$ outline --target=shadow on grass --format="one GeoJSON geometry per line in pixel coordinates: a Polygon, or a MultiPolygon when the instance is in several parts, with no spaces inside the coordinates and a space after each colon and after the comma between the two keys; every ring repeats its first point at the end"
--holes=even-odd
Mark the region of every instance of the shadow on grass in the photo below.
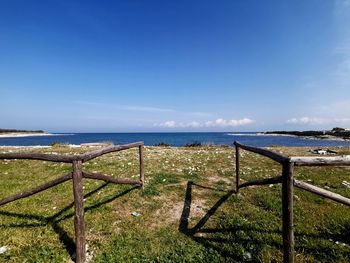
{"type": "MultiPolygon", "coordinates": [[[[24,214],[4,211],[0,211],[0,215],[12,217],[22,219],[27,219],[39,221],[38,223],[34,223],[8,224],[6,225],[0,224],[0,228],[7,227],[20,228],[41,227],[39,226],[51,225],[53,229],[57,234],[61,243],[62,243],[72,259],[75,257],[75,243],[73,238],[69,236],[67,232],[59,225],[60,222],[70,218],[73,218],[75,214],[74,212],[64,215],[69,210],[74,207],[74,201],[68,205],[55,214],[51,216],[47,217],[39,215],[31,214],[24,214]]],[[[94,210],[116,199],[121,197],[138,188],[138,186],[128,189],[114,195],[109,196],[106,198],[88,206],[84,207],[85,212],[94,210]]],[[[105,183],[95,189],[84,195],[84,199],[91,196],[107,186],[110,183],[105,183]]]]}
{"type": "MultiPolygon", "coordinates": [[[[235,192],[235,191],[226,192],[193,227],[189,227],[189,221],[192,199],[193,186],[217,191],[219,190],[199,185],[198,185],[190,181],[187,184],[184,205],[180,221],[179,231],[209,249],[213,249],[223,256],[231,261],[238,262],[242,262],[246,261],[253,262],[257,262],[261,261],[258,257],[260,251],[266,243],[265,241],[250,234],[253,233],[260,235],[261,233],[280,234],[280,231],[269,231],[264,229],[260,229],[249,224],[232,219],[225,220],[224,218],[222,223],[219,228],[205,228],[205,225],[211,217],[215,214],[222,204],[228,200],[235,192]],[[248,250],[245,248],[251,248],[248,250]]],[[[268,245],[281,248],[280,242],[269,240],[268,245]]]]}
{"type": "MultiPolygon", "coordinates": [[[[217,227],[211,228],[205,226],[208,220],[217,212],[221,205],[229,199],[236,191],[230,191],[221,196],[216,202],[208,211],[193,227],[189,227],[189,220],[193,196],[193,188],[198,187],[216,191],[218,190],[196,184],[190,181],[187,184],[183,209],[179,226],[179,231],[198,243],[209,249],[213,249],[224,257],[230,262],[261,262],[260,254],[267,247],[272,247],[282,252],[282,231],[279,229],[273,229],[249,222],[238,215],[234,216],[226,215],[218,218],[217,227]]],[[[296,244],[295,249],[296,253],[301,253],[312,256],[316,260],[327,262],[335,261],[342,262],[344,261],[349,262],[350,256],[350,250],[346,248],[350,245],[350,223],[341,225],[337,224],[331,225],[317,233],[311,233],[295,232],[296,244]],[[305,242],[305,237],[309,240],[305,242]],[[335,241],[338,241],[335,246],[335,241]]]]}

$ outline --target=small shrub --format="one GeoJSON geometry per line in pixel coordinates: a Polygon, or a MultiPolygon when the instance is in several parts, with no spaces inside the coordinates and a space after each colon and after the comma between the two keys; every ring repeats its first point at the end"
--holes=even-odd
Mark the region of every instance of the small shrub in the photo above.
{"type": "Polygon", "coordinates": [[[194,141],[190,143],[186,143],[185,146],[186,147],[198,147],[202,146],[202,143],[198,141],[194,141]]]}
{"type": "Polygon", "coordinates": [[[55,141],[51,143],[50,146],[55,147],[59,147],[64,146],[67,144],[57,141],[55,141]]]}
{"type": "Polygon", "coordinates": [[[164,147],[170,147],[171,145],[167,143],[163,142],[161,142],[156,144],[153,146],[164,147]]]}

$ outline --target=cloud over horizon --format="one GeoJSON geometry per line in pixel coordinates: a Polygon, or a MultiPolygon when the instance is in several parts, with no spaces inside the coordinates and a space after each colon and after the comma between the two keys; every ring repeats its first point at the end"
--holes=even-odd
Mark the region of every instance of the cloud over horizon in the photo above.
{"type": "Polygon", "coordinates": [[[212,121],[200,122],[196,121],[188,122],[177,122],[172,120],[166,121],[162,123],[156,124],[153,125],[157,127],[168,128],[211,128],[220,127],[218,128],[233,127],[243,126],[247,125],[252,124],[256,121],[248,118],[245,118],[237,120],[234,119],[228,120],[222,118],[218,118],[218,119],[212,121]]]}
{"type": "Polygon", "coordinates": [[[349,125],[350,123],[350,118],[319,118],[309,117],[303,116],[305,117],[296,118],[292,118],[287,120],[286,122],[287,124],[306,125],[349,125]]]}

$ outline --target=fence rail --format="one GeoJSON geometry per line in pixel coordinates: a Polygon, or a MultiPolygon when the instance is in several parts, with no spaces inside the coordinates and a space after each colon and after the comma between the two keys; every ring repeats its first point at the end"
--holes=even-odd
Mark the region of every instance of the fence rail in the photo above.
{"type": "Polygon", "coordinates": [[[350,199],[340,195],[310,184],[294,179],[294,166],[350,166],[350,156],[317,157],[290,157],[266,149],[244,145],[235,141],[234,144],[236,148],[236,193],[240,193],[238,189],[254,185],[261,185],[282,183],[282,215],[283,255],[283,261],[286,263],[294,263],[294,235],[293,212],[293,197],[294,187],[313,193],[343,204],[350,206],[350,199]],[[247,181],[241,184],[240,181],[240,149],[242,149],[262,155],[282,164],[282,175],[280,176],[264,179],[247,181]]]}
{"type": "Polygon", "coordinates": [[[84,220],[83,192],[83,178],[101,180],[116,184],[129,184],[144,187],[144,142],[137,142],[123,145],[113,145],[100,149],[82,154],[73,155],[53,154],[23,153],[0,153],[0,160],[18,159],[37,160],[70,163],[72,164],[72,172],[64,175],[53,180],[31,189],[20,193],[9,196],[0,200],[0,206],[4,205],[22,198],[28,197],[70,180],[72,180],[73,184],[74,207],[75,211],[74,221],[76,248],[76,263],[85,263],[86,255],[85,225],[84,220]],[[139,147],[139,158],[140,176],[139,181],[125,178],[113,178],[113,177],[98,173],[91,173],[83,171],[82,166],[83,163],[105,154],[129,149],[139,147]]]}

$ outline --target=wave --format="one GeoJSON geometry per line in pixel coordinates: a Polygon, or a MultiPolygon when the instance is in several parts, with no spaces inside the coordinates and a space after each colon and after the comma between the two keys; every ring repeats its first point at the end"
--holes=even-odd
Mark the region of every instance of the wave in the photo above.
{"type": "Polygon", "coordinates": [[[259,136],[262,134],[254,133],[228,133],[223,135],[232,136],[259,136]]]}

